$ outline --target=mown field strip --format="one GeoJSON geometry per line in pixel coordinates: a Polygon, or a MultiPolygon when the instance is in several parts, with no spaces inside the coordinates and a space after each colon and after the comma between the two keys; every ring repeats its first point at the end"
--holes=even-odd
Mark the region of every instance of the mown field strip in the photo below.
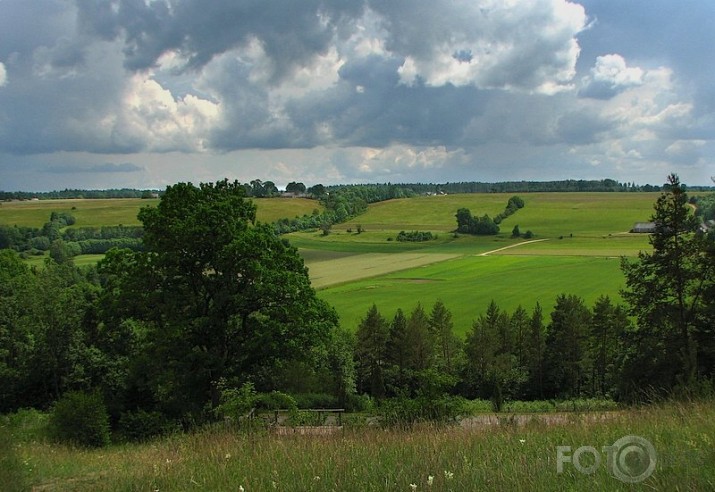
{"type": "Polygon", "coordinates": [[[398,271],[410,269],[448,260],[461,255],[455,254],[433,253],[364,253],[325,261],[307,262],[309,273],[313,287],[320,288],[388,274],[398,271]]]}

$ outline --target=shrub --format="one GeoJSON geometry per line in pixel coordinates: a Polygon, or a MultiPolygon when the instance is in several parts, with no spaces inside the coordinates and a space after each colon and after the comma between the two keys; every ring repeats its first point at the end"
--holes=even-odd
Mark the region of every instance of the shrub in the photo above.
{"type": "Polygon", "coordinates": [[[488,400],[478,399],[473,400],[466,400],[464,403],[464,410],[465,414],[469,415],[473,415],[481,413],[488,413],[492,411],[492,402],[488,400]]]}
{"type": "Polygon", "coordinates": [[[153,437],[167,433],[172,427],[170,423],[162,413],[154,411],[150,413],[140,409],[132,412],[125,412],[121,414],[118,424],[118,429],[121,435],[125,440],[132,441],[145,441],[153,437]]]}
{"type": "Polygon", "coordinates": [[[269,393],[259,394],[255,401],[256,408],[268,410],[288,409],[289,410],[298,408],[296,401],[291,395],[278,391],[273,391],[269,393]]]}
{"type": "Polygon", "coordinates": [[[14,413],[0,416],[0,427],[5,426],[10,430],[14,438],[19,442],[43,441],[47,436],[48,429],[48,414],[35,409],[19,409],[14,413]]]}
{"type": "Polygon", "coordinates": [[[434,239],[434,237],[432,233],[428,231],[409,231],[411,232],[400,231],[396,239],[400,242],[419,242],[428,241],[434,239]]]}
{"type": "Polygon", "coordinates": [[[59,442],[88,447],[101,447],[110,444],[110,431],[108,414],[100,393],[69,392],[57,401],[50,416],[49,425],[50,435],[59,442]]]}
{"type": "Polygon", "coordinates": [[[301,411],[303,410],[292,409],[287,420],[288,425],[293,426],[319,426],[324,424],[325,416],[319,412],[301,411]]]}
{"type": "Polygon", "coordinates": [[[34,237],[29,240],[29,244],[31,249],[43,251],[49,250],[50,246],[50,241],[48,237],[44,236],[37,236],[39,237],[34,237]]]}
{"type": "Polygon", "coordinates": [[[390,427],[409,427],[418,422],[428,421],[441,423],[452,422],[460,415],[464,414],[467,409],[467,402],[463,397],[444,395],[437,398],[423,397],[413,398],[400,397],[384,400],[379,409],[383,425],[390,427]]]}
{"type": "Polygon", "coordinates": [[[353,394],[349,394],[346,401],[345,405],[345,409],[349,412],[370,412],[374,410],[375,404],[374,400],[370,396],[365,394],[361,395],[353,394]]]}
{"type": "Polygon", "coordinates": [[[215,412],[218,417],[228,418],[237,422],[254,408],[258,405],[259,396],[256,392],[253,384],[249,382],[245,383],[239,388],[226,388],[223,379],[219,384],[218,388],[221,393],[219,405],[216,407],[215,412]]]}
{"type": "Polygon", "coordinates": [[[292,395],[298,408],[303,409],[315,409],[334,408],[338,408],[339,404],[337,398],[331,394],[317,393],[305,393],[301,394],[292,395]]]}

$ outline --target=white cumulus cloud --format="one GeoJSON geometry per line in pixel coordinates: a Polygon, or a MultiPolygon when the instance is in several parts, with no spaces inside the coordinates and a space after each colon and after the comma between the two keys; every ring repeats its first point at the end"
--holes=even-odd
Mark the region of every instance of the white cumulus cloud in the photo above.
{"type": "Polygon", "coordinates": [[[645,71],[638,67],[628,67],[624,58],[618,54],[610,54],[602,56],[598,56],[589,76],[583,78],[583,87],[580,93],[583,96],[598,99],[609,99],[626,89],[633,87],[639,86],[643,84],[645,71]]]}
{"type": "Polygon", "coordinates": [[[372,6],[384,16],[390,32],[386,45],[392,52],[403,56],[405,61],[399,70],[401,83],[411,85],[422,79],[428,86],[440,87],[449,84],[456,86],[472,85],[481,88],[516,89],[531,92],[555,93],[570,88],[580,50],[576,37],[587,25],[587,18],[584,8],[580,5],[561,0],[544,0],[525,2],[484,1],[478,2],[464,0],[446,3],[426,2],[389,2],[384,6],[372,6]]]}
{"type": "Polygon", "coordinates": [[[109,117],[103,123],[120,139],[143,142],[143,147],[153,151],[164,152],[172,150],[191,151],[205,151],[208,132],[217,121],[219,114],[218,104],[191,94],[180,97],[176,97],[155,80],[144,74],[136,74],[129,83],[118,115],[109,117]]]}
{"type": "Polygon", "coordinates": [[[7,73],[5,65],[1,62],[0,63],[0,87],[4,86],[7,82],[7,73]]]}

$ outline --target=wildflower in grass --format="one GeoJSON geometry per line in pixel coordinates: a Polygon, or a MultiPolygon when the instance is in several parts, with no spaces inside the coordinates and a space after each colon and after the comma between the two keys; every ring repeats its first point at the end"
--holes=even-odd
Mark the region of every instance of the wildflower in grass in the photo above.
{"type": "Polygon", "coordinates": [[[225,458],[227,460],[229,460],[231,458],[231,454],[230,453],[226,453],[225,458]]]}
{"type": "Polygon", "coordinates": [[[525,443],[525,439],[519,439],[519,441],[522,445],[523,444],[525,443]]]}
{"type": "Polygon", "coordinates": [[[410,484],[411,491],[412,490],[416,490],[417,488],[417,484],[410,484]]]}
{"type": "Polygon", "coordinates": [[[427,481],[428,486],[432,487],[434,480],[434,476],[430,475],[429,474],[427,481]]]}
{"type": "Polygon", "coordinates": [[[244,492],[245,490],[243,486],[241,485],[239,485],[238,490],[240,492],[244,492]]]}
{"type": "Polygon", "coordinates": [[[444,473],[445,478],[446,480],[450,480],[453,479],[454,475],[454,473],[450,471],[445,470],[444,473]]]}
{"type": "Polygon", "coordinates": [[[313,480],[317,482],[318,481],[320,481],[321,477],[319,476],[315,476],[313,480]]]}

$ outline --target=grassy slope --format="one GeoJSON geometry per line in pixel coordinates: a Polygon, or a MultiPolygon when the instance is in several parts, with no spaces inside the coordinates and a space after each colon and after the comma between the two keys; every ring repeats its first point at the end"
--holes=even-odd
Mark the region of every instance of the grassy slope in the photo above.
{"type": "MultiPolygon", "coordinates": [[[[525,207],[503,223],[502,231],[509,234],[516,223],[524,233],[528,228],[541,237],[553,237],[577,232],[584,235],[604,234],[628,231],[635,221],[647,221],[652,212],[653,205],[659,194],[655,193],[528,193],[519,195],[525,200],[525,207]]],[[[383,202],[371,205],[367,213],[345,225],[353,228],[360,223],[368,230],[383,230],[394,231],[415,229],[451,232],[456,227],[455,214],[459,208],[467,208],[475,215],[488,214],[493,217],[503,211],[511,194],[459,194],[443,196],[427,196],[383,202]]]]}
{"type": "MultiPolygon", "coordinates": [[[[140,225],[136,215],[141,207],[150,206],[155,206],[159,203],[159,199],[98,199],[94,200],[86,199],[75,200],[52,200],[13,202],[3,202],[0,206],[0,224],[4,224],[34,227],[41,227],[49,218],[51,212],[66,212],[72,214],[77,220],[75,227],[113,225],[140,225]]],[[[311,214],[314,209],[322,209],[321,205],[314,200],[300,198],[290,199],[279,199],[255,199],[257,206],[257,220],[264,222],[271,222],[284,217],[291,218],[305,214],[311,214]]]]}
{"type": "MultiPolygon", "coordinates": [[[[535,421],[524,426],[504,425],[483,429],[420,427],[411,431],[367,429],[347,430],[332,436],[279,436],[260,433],[249,434],[219,429],[174,436],[146,444],[118,445],[99,450],[76,450],[28,438],[5,448],[11,455],[0,461],[0,475],[25,482],[23,487],[4,482],[8,490],[89,490],[96,491],[141,490],[234,490],[256,491],[271,490],[409,491],[414,483],[418,490],[450,491],[651,490],[713,490],[715,482],[715,406],[712,402],[628,410],[601,422],[586,415],[573,414],[565,423],[553,425],[535,421]],[[629,486],[610,475],[604,461],[593,475],[578,473],[571,463],[565,463],[561,475],[556,470],[557,447],[571,446],[570,456],[581,446],[592,446],[599,451],[627,435],[641,436],[652,444],[657,454],[655,471],[642,483],[629,486]]],[[[587,452],[580,463],[586,467],[594,462],[587,452]]]]}

